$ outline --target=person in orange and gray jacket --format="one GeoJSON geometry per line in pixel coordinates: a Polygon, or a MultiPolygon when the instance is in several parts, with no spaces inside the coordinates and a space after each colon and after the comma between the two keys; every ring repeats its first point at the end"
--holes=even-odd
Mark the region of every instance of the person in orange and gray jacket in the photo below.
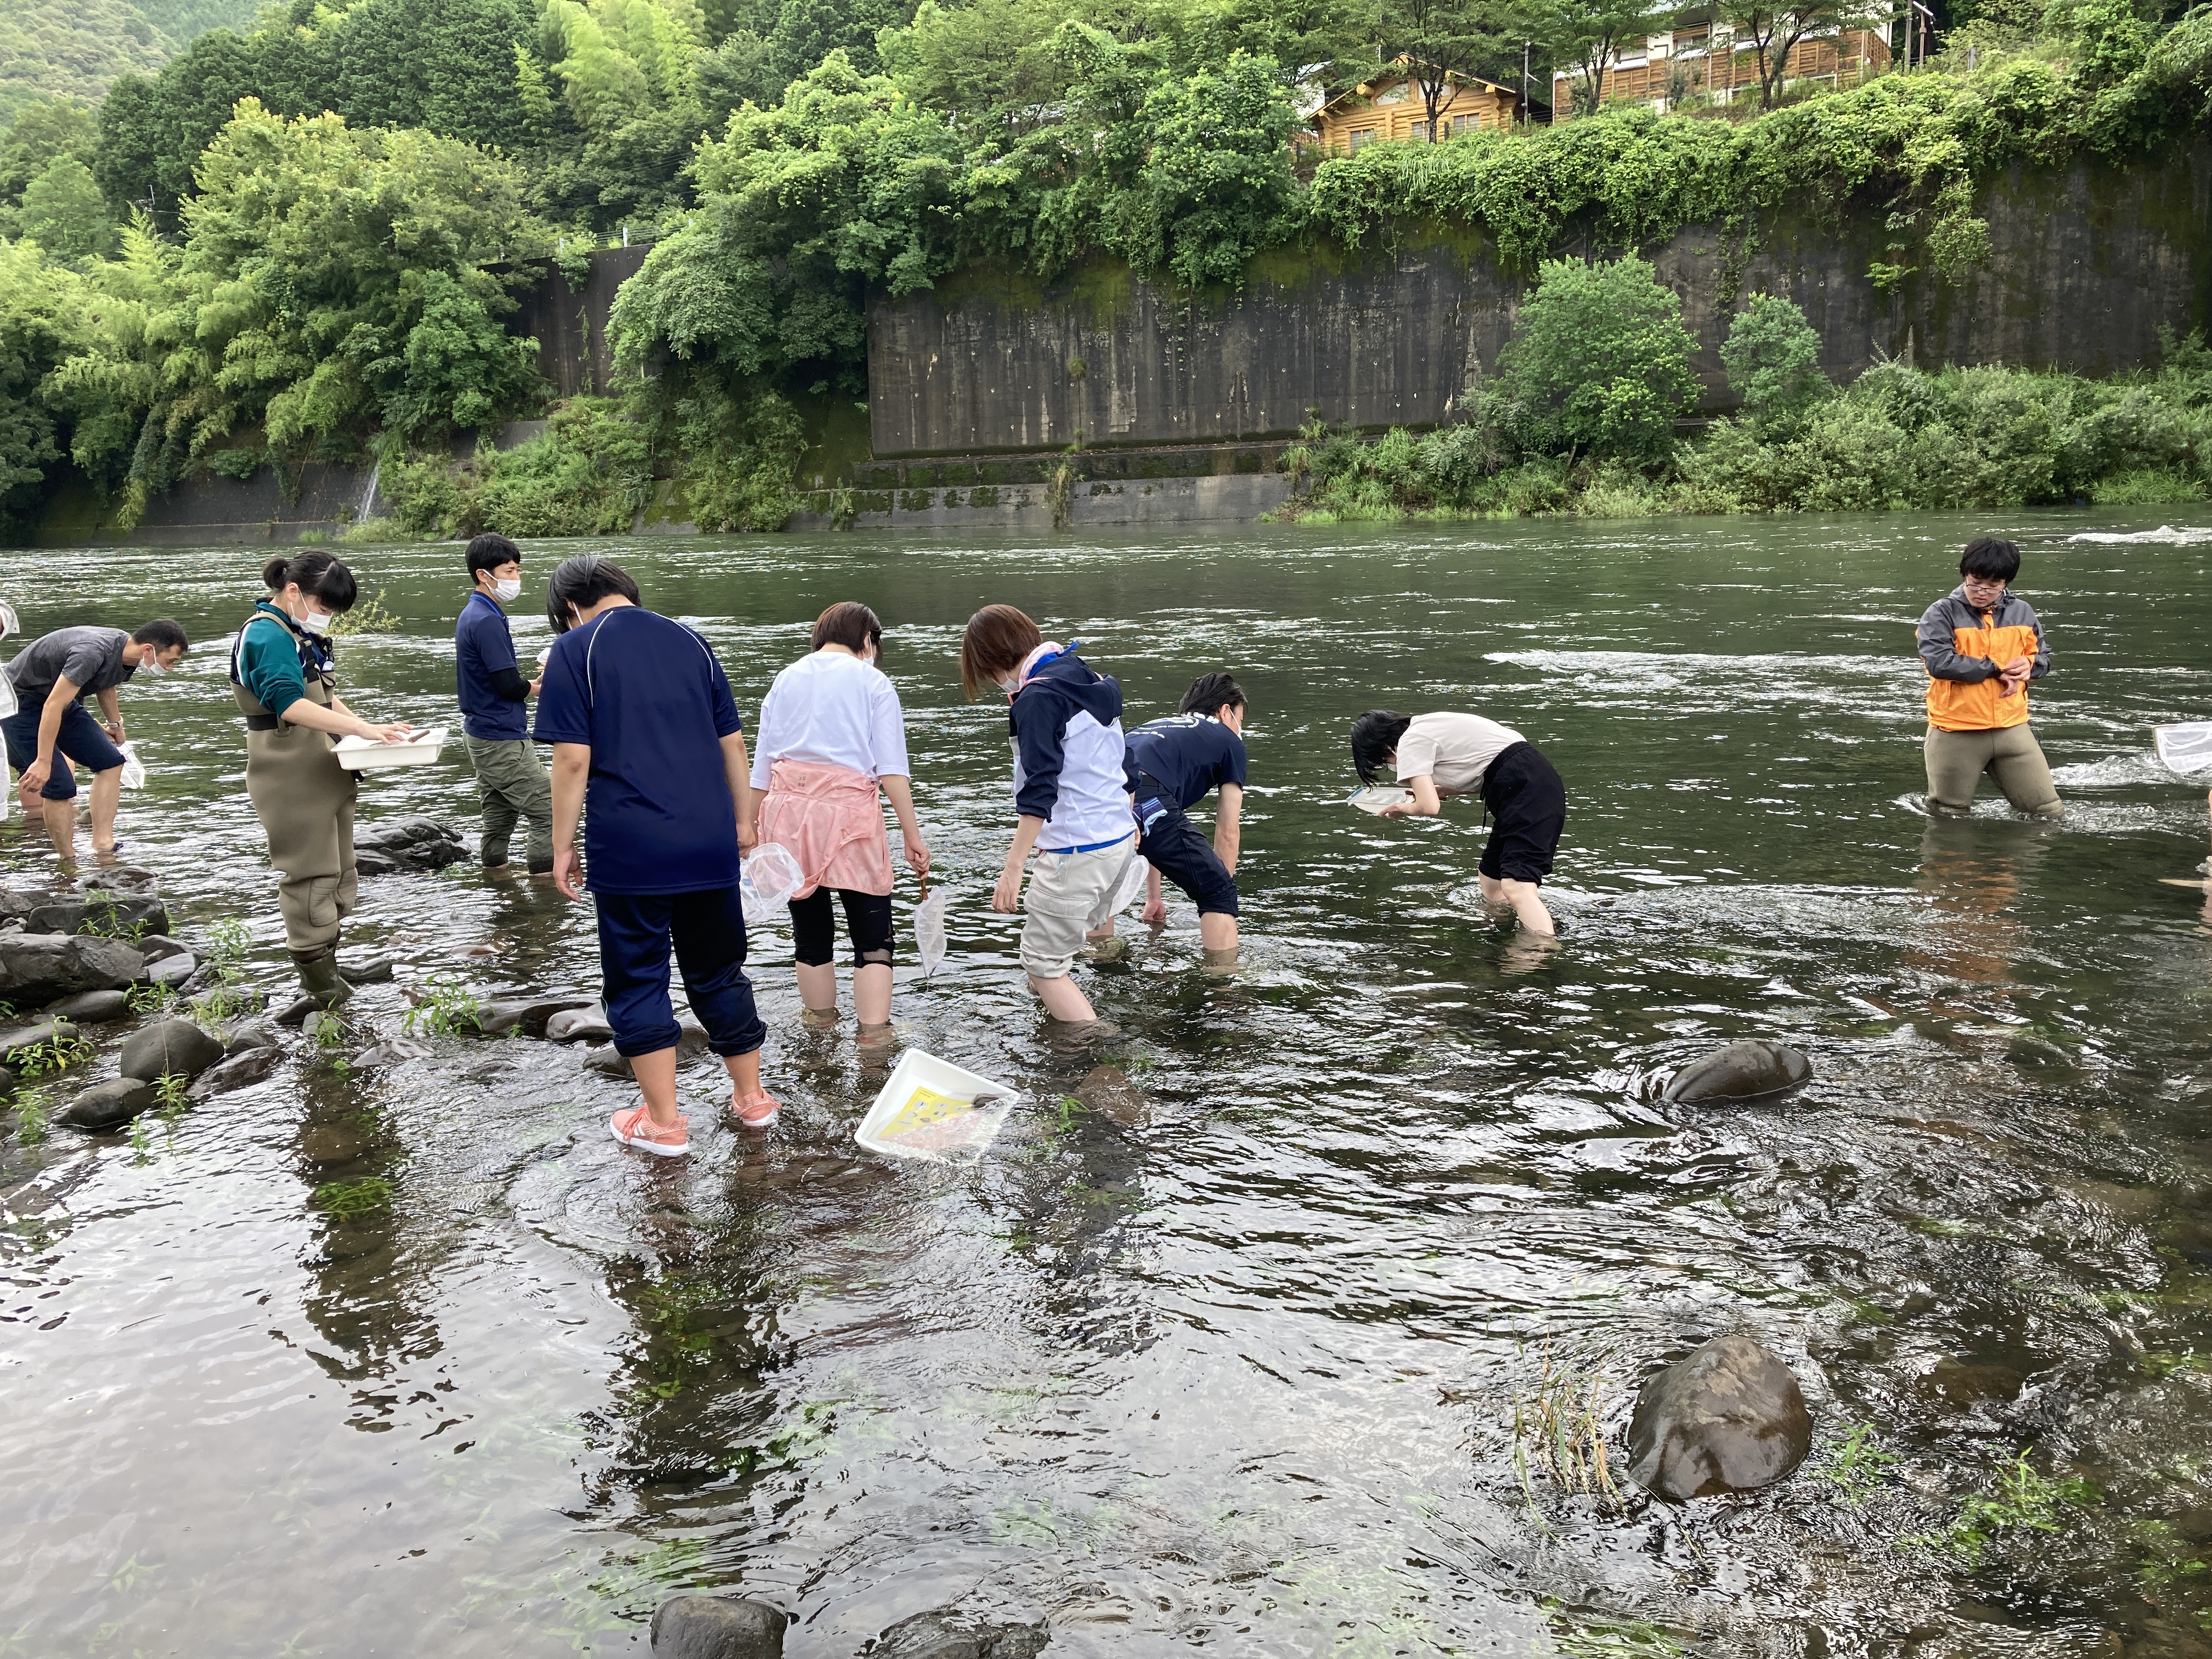
{"type": "Polygon", "coordinates": [[[1929,811],[1938,815],[1967,813],[1983,774],[1990,773],[2013,808],[2037,817],[2057,819],[2064,815],[2047,763],[2031,727],[2027,684],[2048,672],[2049,650],[2041,623],[2028,604],[2007,591],[2021,568],[2018,547],[2008,539],[1979,538],[1966,544],[1960,562],[1961,585],[1927,610],[1917,628],[1918,650],[1929,678],[1925,697],[1929,723],[1924,746],[1929,811]]]}

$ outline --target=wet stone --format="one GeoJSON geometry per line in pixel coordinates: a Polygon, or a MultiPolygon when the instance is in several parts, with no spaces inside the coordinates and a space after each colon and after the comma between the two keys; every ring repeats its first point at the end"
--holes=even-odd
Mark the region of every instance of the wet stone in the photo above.
{"type": "Polygon", "coordinates": [[[1759,1489],[1784,1478],[1798,1466],[1810,1448],[1812,1425],[1796,1378],[1779,1356],[1747,1338],[1729,1335],[1705,1344],[1683,1360],[1652,1374],[1640,1387],[1630,1431],[1631,1477],[1654,1495],[1670,1501],[1759,1489]]]}
{"type": "Polygon", "coordinates": [[[654,1613],[649,1632],[652,1659],[781,1659],[787,1618],[781,1610],[757,1601],[732,1597],[684,1595],[663,1603],[654,1613]]]}
{"type": "Polygon", "coordinates": [[[125,988],[142,979],[146,958],[140,951],[125,941],[98,936],[30,933],[0,935],[0,1000],[18,1006],[42,1005],[82,991],[125,988]]]}
{"type": "MultiPolygon", "coordinates": [[[[629,1060],[610,1046],[587,1050],[584,1062],[586,1067],[606,1075],[627,1079],[633,1075],[629,1060]]],[[[676,1054],[679,1063],[708,1051],[709,1039],[703,1028],[689,1021],[680,1021],[676,1054]]]]}
{"type": "Polygon", "coordinates": [[[1735,1042],[1680,1068],[1668,1084],[1662,1097],[1667,1102],[1679,1103],[1747,1100],[1778,1093],[1805,1083],[1812,1073],[1809,1060],[1800,1050],[1765,1039],[1735,1042]]]}
{"type": "Polygon", "coordinates": [[[195,1079],[223,1058],[223,1044],[190,1020],[173,1018],[158,1021],[132,1034],[124,1043],[119,1068],[125,1076],[149,1081],[173,1073],[195,1079]]]}
{"type": "Polygon", "coordinates": [[[334,1164],[348,1162],[362,1155],[368,1147],[362,1137],[349,1128],[336,1125],[325,1125],[306,1130],[301,1136],[298,1145],[300,1156],[313,1164],[334,1164]]]}
{"type": "Polygon", "coordinates": [[[150,962],[146,970],[145,977],[149,983],[180,988],[193,976],[198,967],[197,958],[186,952],[167,957],[150,962]]]}
{"type": "Polygon", "coordinates": [[[1947,1357],[1920,1381],[1923,1390],[1965,1411],[1983,1401],[2006,1402],[2019,1397],[2027,1380],[2021,1371],[2001,1364],[1967,1363],[1947,1357]]]}
{"type": "Polygon", "coordinates": [[[281,1050],[272,1047],[249,1048],[230,1054],[200,1075],[188,1091],[187,1098],[198,1103],[264,1080],[280,1067],[283,1056],[281,1050]]]}
{"type": "Polygon", "coordinates": [[[392,957],[363,957],[340,960],[339,976],[349,984],[356,986],[391,981],[394,975],[395,964],[392,957]]]}
{"type": "Polygon", "coordinates": [[[102,1132],[119,1127],[156,1104],[157,1095],[152,1084],[126,1076],[98,1085],[76,1096],[58,1115],[62,1122],[94,1132],[102,1132]]]}
{"type": "Polygon", "coordinates": [[[178,940],[165,934],[153,933],[132,941],[150,963],[161,959],[189,953],[189,948],[178,940]]]}
{"type": "Polygon", "coordinates": [[[75,885],[85,892],[112,891],[152,894],[158,886],[158,878],[153,872],[134,866],[116,865],[107,866],[82,878],[75,885]]]}
{"type": "Polygon", "coordinates": [[[35,1022],[0,1030],[0,1057],[21,1048],[44,1047],[57,1042],[68,1042],[79,1035],[73,1023],[64,1018],[47,1018],[35,1022]]]}
{"type": "Polygon", "coordinates": [[[278,1049],[282,1047],[276,1031],[265,1022],[255,1021],[243,1024],[229,1029],[225,1042],[225,1054],[233,1056],[247,1050],[258,1048],[278,1049]]]}
{"type": "Polygon", "coordinates": [[[424,816],[414,815],[356,825],[355,847],[357,868],[363,874],[383,874],[404,870],[436,871],[464,860],[467,855],[459,830],[424,816]]]}
{"type": "Polygon", "coordinates": [[[546,1023],[544,1035],[547,1039],[562,1042],[605,1042],[611,1041],[612,1032],[603,1007],[595,1001],[586,1007],[572,1009],[554,1014],[546,1023]]]}
{"type": "Polygon", "coordinates": [[[1147,1103],[1142,1091],[1120,1067],[1103,1064],[1091,1070],[1076,1086],[1073,1096],[1087,1109],[1122,1127],[1131,1127],[1144,1121],[1147,1103]]]}
{"type": "Polygon", "coordinates": [[[517,1028],[526,1035],[540,1035],[546,1030],[550,1021],[561,1014],[597,1008],[596,998],[570,995],[526,1000],[495,1000],[479,1006],[480,1030],[484,1036],[500,1036],[517,1028]]]}
{"type": "Polygon", "coordinates": [[[38,906],[53,902],[57,896],[47,890],[0,884],[0,923],[22,923],[38,906]]]}
{"type": "Polygon", "coordinates": [[[121,990],[103,990],[82,993],[55,1004],[44,1012],[49,1016],[84,1024],[106,1024],[128,1018],[131,1012],[128,993],[121,990]]]}
{"type": "Polygon", "coordinates": [[[60,898],[39,905],[29,912],[26,924],[28,932],[72,934],[87,932],[110,936],[126,936],[136,927],[147,935],[167,935],[170,926],[168,913],[160,899],[116,891],[60,898]]]}
{"type": "Polygon", "coordinates": [[[370,1071],[389,1068],[410,1060],[427,1057],[434,1052],[430,1044],[422,1040],[403,1036],[392,1036],[386,1038],[351,1056],[348,1063],[354,1071],[370,1071]]]}
{"type": "Polygon", "coordinates": [[[915,1615],[888,1626],[863,1650],[869,1659],[1034,1659],[1050,1642],[1049,1626],[1044,1623],[994,1623],[963,1614],[938,1611],[915,1615]]]}

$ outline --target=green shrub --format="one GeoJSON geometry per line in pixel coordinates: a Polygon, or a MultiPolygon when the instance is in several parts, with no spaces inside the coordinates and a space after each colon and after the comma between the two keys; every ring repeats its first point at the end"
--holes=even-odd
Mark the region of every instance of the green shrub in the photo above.
{"type": "Polygon", "coordinates": [[[1751,420],[1762,432],[1785,433],[1796,428],[1809,408],[1832,391],[1819,365],[1820,337],[1795,302],[1784,297],[1761,294],[1750,296],[1744,309],[1733,318],[1719,354],[1731,386],[1751,420]]]}
{"type": "Polygon", "coordinates": [[[1690,366],[1697,342],[1682,323],[1680,297],[1659,283],[1650,263],[1632,254],[1607,263],[1547,261],[1535,289],[1523,302],[1498,365],[1498,387],[1525,450],[1539,455],[1588,456],[1650,463],[1663,460],[1671,447],[1674,422],[1694,405],[1698,385],[1690,366]]]}

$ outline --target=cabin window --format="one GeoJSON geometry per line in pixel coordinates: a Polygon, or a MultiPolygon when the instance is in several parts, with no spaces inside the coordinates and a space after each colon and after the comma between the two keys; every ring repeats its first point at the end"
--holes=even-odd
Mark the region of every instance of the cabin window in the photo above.
{"type": "Polygon", "coordinates": [[[1347,135],[1348,150],[1353,154],[1377,138],[1377,130],[1371,127],[1352,129],[1347,135]]]}

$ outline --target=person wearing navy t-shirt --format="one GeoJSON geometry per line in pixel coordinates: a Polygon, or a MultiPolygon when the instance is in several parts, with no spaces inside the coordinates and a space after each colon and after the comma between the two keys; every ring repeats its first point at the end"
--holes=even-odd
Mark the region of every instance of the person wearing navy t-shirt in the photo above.
{"type": "Polygon", "coordinates": [[[747,945],[739,889],[742,855],[752,846],[756,807],[742,728],[724,672],[707,641],[692,629],[641,607],[637,586],[617,564],[583,554],[557,567],[549,589],[548,617],[558,635],[545,666],[535,735],[553,745],[553,878],[564,896],[579,900],[587,884],[597,908],[605,1011],[617,1051],[629,1059],[644,1103],[612,1118],[611,1130],[623,1144],[666,1157],[688,1152],[687,1121],[676,1110],[676,1048],[680,1034],[670,996],[670,952],[683,971],[688,998],[733,1083],[732,1112],[741,1127],[763,1130],[775,1122],[780,1103],[761,1086],[758,1052],[766,1035],[744,966],[747,945]],[[588,805],[581,857],[575,843],[579,812],[588,805]]]}
{"type": "Polygon", "coordinates": [[[458,701],[463,717],[464,744],[478,779],[482,823],[480,860],[488,872],[504,872],[509,868],[509,843],[518,820],[528,820],[527,871],[532,876],[548,876],[552,867],[550,781],[530,738],[526,700],[538,694],[538,684],[521,675],[504,606],[521,592],[520,553],[505,536],[485,532],[472,538],[465,553],[474,590],[460,612],[455,629],[458,701]]]}
{"type": "Polygon", "coordinates": [[[1239,854],[1242,795],[1247,781],[1248,757],[1242,737],[1246,697],[1231,675],[1217,672],[1200,677],[1182,698],[1177,715],[1147,722],[1127,733],[1129,763],[1137,775],[1134,807],[1140,830],[1139,851],[1150,866],[1143,921],[1157,926],[1166,920],[1161,877],[1170,879],[1197,904],[1204,957],[1209,966],[1224,967],[1234,961],[1238,947],[1239,900],[1234,876],[1239,854]],[[1188,809],[1218,789],[1219,800],[1211,846],[1187,815],[1188,809]]]}

